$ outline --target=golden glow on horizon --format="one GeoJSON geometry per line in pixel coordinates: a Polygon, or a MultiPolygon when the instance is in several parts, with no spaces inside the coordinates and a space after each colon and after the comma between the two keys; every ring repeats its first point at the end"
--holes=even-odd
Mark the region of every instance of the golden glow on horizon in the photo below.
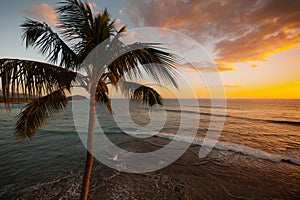
{"type": "MultiPolygon", "coordinates": [[[[300,61],[298,56],[300,49],[300,43],[285,46],[266,53],[263,56],[267,57],[265,61],[256,62],[252,61],[246,61],[242,63],[230,63],[226,67],[226,64],[219,61],[217,63],[220,69],[223,67],[231,70],[219,70],[221,76],[223,80],[227,98],[277,98],[300,99],[300,67],[299,65],[300,61]]],[[[191,75],[197,71],[189,71],[188,77],[190,77],[189,81],[193,82],[194,92],[198,98],[210,98],[209,92],[202,80],[200,81],[191,75]]],[[[191,93],[184,89],[178,92],[178,95],[185,98],[192,97],[191,93]]],[[[163,91],[161,91],[162,96],[166,98],[175,98],[175,96],[163,91]]]]}
{"type": "Polygon", "coordinates": [[[226,89],[227,95],[227,97],[246,98],[277,98],[296,99],[300,99],[300,92],[299,94],[300,88],[300,81],[296,81],[294,82],[290,82],[282,84],[274,85],[248,86],[250,87],[229,88],[226,89]]]}

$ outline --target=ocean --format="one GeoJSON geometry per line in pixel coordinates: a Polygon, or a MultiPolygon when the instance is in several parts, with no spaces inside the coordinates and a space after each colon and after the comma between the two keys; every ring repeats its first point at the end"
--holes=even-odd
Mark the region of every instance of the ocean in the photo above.
{"type": "MultiPolygon", "coordinates": [[[[179,129],[182,117],[187,119],[183,128],[186,133],[195,128],[193,124],[187,124],[194,119],[200,119],[196,135],[193,139],[194,144],[202,144],[208,130],[215,127],[208,127],[213,115],[214,124],[225,119],[224,125],[215,145],[211,146],[216,151],[230,164],[233,154],[237,156],[241,163],[251,162],[247,158],[258,162],[265,161],[269,163],[287,163],[293,169],[300,170],[300,100],[266,99],[228,99],[225,106],[214,105],[215,111],[222,114],[212,113],[212,106],[209,99],[199,99],[197,104],[188,99],[183,99],[180,107],[176,99],[166,99],[163,106],[167,117],[162,129],[157,131],[157,137],[173,139],[179,129]]],[[[11,105],[11,113],[6,113],[4,105],[0,105],[0,172],[1,176],[0,183],[0,199],[41,199],[45,193],[48,199],[71,199],[79,195],[80,183],[85,162],[86,151],[77,133],[72,114],[72,107],[71,102],[66,111],[57,114],[49,120],[47,125],[40,130],[32,140],[25,142],[16,142],[13,133],[13,127],[17,116],[24,105],[11,105]]],[[[98,106],[98,118],[105,133],[110,137],[112,141],[123,140],[124,132],[115,124],[104,106],[98,106]]],[[[149,124],[148,110],[142,105],[132,103],[129,111],[134,122],[141,126],[149,124]]],[[[115,175],[108,170],[104,171],[100,162],[95,161],[93,175],[103,173],[99,176],[106,180],[115,175]]],[[[95,193],[101,184],[101,180],[92,179],[91,193],[95,193]]],[[[136,127],[126,127],[126,132],[134,131],[136,127]]],[[[145,132],[140,131],[139,134],[148,134],[145,132]]],[[[183,141],[187,138],[176,138],[183,141]]],[[[118,99],[119,103],[121,105],[122,100],[118,99]]]]}

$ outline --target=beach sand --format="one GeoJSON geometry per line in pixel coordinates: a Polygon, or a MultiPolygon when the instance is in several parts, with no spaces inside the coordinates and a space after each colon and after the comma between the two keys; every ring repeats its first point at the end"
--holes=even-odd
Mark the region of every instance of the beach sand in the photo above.
{"type": "MultiPolygon", "coordinates": [[[[103,166],[94,171],[92,176],[94,181],[96,180],[101,182],[100,187],[95,189],[95,194],[92,199],[294,199],[300,199],[300,167],[286,162],[273,162],[244,155],[233,152],[213,150],[206,158],[198,159],[199,145],[192,145],[179,159],[167,167],[157,171],[144,174],[138,174],[119,172],[110,168],[103,166]]],[[[169,142],[170,140],[156,137],[152,137],[142,141],[139,139],[130,139],[130,142],[122,142],[118,144],[122,147],[134,151],[152,151],[169,142]]]]}
{"type": "MultiPolygon", "coordinates": [[[[104,165],[95,159],[92,174],[89,194],[91,199],[98,200],[129,200],[134,199],[143,200],[172,200],[185,199],[189,200],[212,199],[300,199],[300,166],[286,162],[275,162],[252,157],[229,151],[212,150],[205,158],[199,159],[198,154],[200,147],[197,145],[191,145],[187,151],[177,160],[170,165],[157,171],[143,174],[137,174],[120,172],[104,165]]],[[[18,183],[23,185],[22,189],[17,185],[7,186],[0,195],[0,199],[79,199],[84,165],[82,163],[82,168],[69,172],[67,171],[61,174],[57,174],[57,178],[53,179],[48,182],[26,186],[25,183],[18,183]]],[[[112,136],[111,140],[120,147],[135,152],[150,152],[166,145],[170,140],[157,137],[153,137],[145,139],[140,139],[127,136],[117,137],[112,136]]]]}

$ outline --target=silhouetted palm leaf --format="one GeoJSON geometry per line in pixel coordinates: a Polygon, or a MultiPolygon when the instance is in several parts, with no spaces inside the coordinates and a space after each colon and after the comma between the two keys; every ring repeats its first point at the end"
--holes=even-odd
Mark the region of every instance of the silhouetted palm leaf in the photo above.
{"type": "Polygon", "coordinates": [[[150,106],[152,106],[156,104],[158,104],[162,105],[162,99],[159,93],[154,89],[148,86],[133,82],[120,81],[118,85],[117,86],[119,90],[120,88],[124,96],[128,97],[134,100],[140,101],[140,100],[146,103],[150,106]]]}
{"type": "Polygon", "coordinates": [[[129,77],[129,79],[144,78],[144,73],[158,83],[164,82],[172,85],[177,88],[178,87],[176,79],[177,75],[175,66],[176,60],[173,54],[163,51],[163,49],[159,47],[159,44],[143,43],[136,43],[126,46],[117,44],[117,47],[111,50],[113,55],[113,52],[122,51],[126,51],[128,52],[116,58],[112,57],[114,60],[108,67],[108,72],[106,73],[104,78],[109,79],[112,84],[116,85],[120,78],[124,78],[129,77]]]}
{"type": "Polygon", "coordinates": [[[67,99],[64,90],[57,90],[46,96],[35,99],[32,102],[25,106],[25,110],[22,111],[17,117],[17,121],[15,129],[15,135],[16,139],[21,138],[22,140],[27,139],[33,137],[39,128],[45,125],[46,121],[53,113],[57,113],[62,110],[66,108],[67,104],[67,99]]]}
{"type": "Polygon", "coordinates": [[[84,3],[80,1],[74,0],[66,0],[59,3],[58,2],[59,7],[56,10],[58,15],[58,19],[61,24],[57,27],[61,28],[61,32],[68,40],[79,39],[88,39],[88,38],[92,39],[92,32],[93,18],[93,14],[91,9],[88,3],[84,3]]]}
{"type": "Polygon", "coordinates": [[[0,76],[2,89],[4,100],[7,105],[10,101],[10,98],[15,98],[19,99],[19,94],[22,93],[24,98],[34,98],[49,94],[57,90],[61,89],[65,89],[70,90],[70,89],[75,81],[77,73],[57,66],[45,63],[35,61],[12,59],[0,59],[0,76]]]}
{"type": "Polygon", "coordinates": [[[100,79],[97,86],[96,91],[96,95],[95,97],[97,102],[101,103],[105,103],[105,104],[107,108],[110,113],[113,113],[111,106],[111,104],[110,100],[108,96],[109,91],[106,83],[100,79]]]}
{"type": "Polygon", "coordinates": [[[39,50],[40,53],[47,56],[48,61],[55,64],[59,63],[60,66],[64,66],[68,68],[74,69],[78,67],[81,62],[77,57],[73,50],[61,39],[58,34],[53,31],[47,24],[32,20],[27,18],[25,22],[21,26],[23,29],[22,39],[24,40],[27,48],[31,46],[39,50]]]}
{"type": "Polygon", "coordinates": [[[156,104],[162,105],[162,101],[161,97],[157,91],[150,87],[143,85],[142,85],[136,89],[133,93],[131,97],[132,99],[137,100],[141,100],[146,103],[152,106],[156,104]]]}
{"type": "Polygon", "coordinates": [[[122,33],[126,29],[122,27],[119,31],[115,29],[114,22],[115,21],[111,21],[109,13],[106,8],[103,12],[97,13],[94,17],[92,10],[89,4],[85,3],[75,0],[68,0],[60,3],[60,8],[57,8],[58,18],[61,23],[58,27],[61,29],[61,33],[70,41],[75,41],[74,49],[78,57],[82,62],[90,52],[99,44],[112,36],[117,34],[118,32],[122,33]]]}

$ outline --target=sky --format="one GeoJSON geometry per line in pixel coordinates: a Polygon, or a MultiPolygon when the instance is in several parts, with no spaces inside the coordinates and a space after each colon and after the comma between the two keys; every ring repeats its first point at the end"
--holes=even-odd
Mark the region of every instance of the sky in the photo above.
{"type": "MultiPolygon", "coordinates": [[[[91,0],[90,4],[96,12],[106,7],[119,25],[126,24],[129,29],[147,27],[159,27],[178,31],[190,37],[203,46],[216,64],[218,70],[214,72],[200,72],[203,73],[218,73],[222,79],[226,93],[227,98],[300,98],[300,0],[265,0],[261,1],[247,0],[242,1],[226,0],[212,0],[208,1],[192,0],[91,0]]],[[[39,55],[32,49],[26,49],[21,40],[21,30],[20,25],[26,17],[45,22],[54,26],[58,23],[54,9],[59,1],[51,0],[29,0],[23,1],[12,0],[0,2],[0,24],[1,30],[0,45],[0,58],[18,58],[45,61],[45,57],[39,55]]],[[[198,97],[207,97],[207,93],[202,93],[196,78],[193,83],[198,97]]],[[[194,77],[196,72],[189,72],[184,75],[194,77]]]]}

